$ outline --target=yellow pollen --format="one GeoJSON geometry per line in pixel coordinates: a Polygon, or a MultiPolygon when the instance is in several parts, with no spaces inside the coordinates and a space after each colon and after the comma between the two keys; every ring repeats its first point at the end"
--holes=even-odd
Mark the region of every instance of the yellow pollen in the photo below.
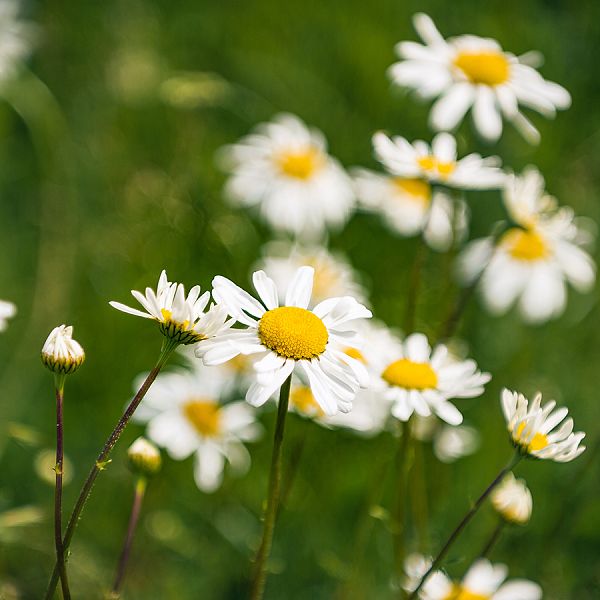
{"type": "Polygon", "coordinates": [[[549,254],[549,249],[546,242],[539,233],[532,229],[525,230],[518,228],[511,228],[501,237],[501,243],[508,251],[511,256],[517,260],[526,261],[537,261],[546,258],[549,254]]]}
{"type": "MultiPolygon", "coordinates": [[[[402,193],[414,201],[424,205],[428,205],[431,199],[431,188],[428,182],[419,179],[411,178],[402,178],[398,177],[393,179],[394,186],[402,193]]],[[[420,161],[425,161],[425,159],[420,159],[419,164],[424,168],[420,161]]]]}
{"type": "Polygon", "coordinates": [[[185,416],[194,427],[198,433],[206,437],[214,437],[218,435],[220,431],[220,408],[217,403],[209,399],[196,399],[186,402],[183,406],[183,411],[185,416]]]}
{"type": "Polygon", "coordinates": [[[304,150],[299,151],[295,150],[283,152],[276,157],[276,163],[282,173],[290,177],[299,179],[306,180],[313,176],[324,164],[324,158],[321,152],[316,148],[311,146],[304,150]]]}
{"type": "Polygon", "coordinates": [[[503,53],[496,51],[463,51],[458,53],[454,60],[454,64],[472,83],[493,86],[499,85],[504,83],[509,79],[510,71],[510,67],[509,62],[503,53]]]}
{"type": "Polygon", "coordinates": [[[325,414],[316,401],[310,388],[305,386],[301,386],[293,389],[290,396],[290,403],[300,412],[309,416],[318,416],[322,417],[325,414]]]}
{"type": "Polygon", "coordinates": [[[443,600],[490,600],[491,596],[474,592],[471,591],[464,587],[459,584],[453,584],[451,592],[444,597],[443,600]]]}
{"type": "Polygon", "coordinates": [[[547,435],[537,432],[527,444],[521,440],[526,424],[525,422],[522,422],[513,436],[514,441],[529,453],[541,450],[547,446],[548,446],[548,440],[547,435]]]}
{"type": "Polygon", "coordinates": [[[344,353],[350,357],[355,359],[363,363],[363,364],[367,364],[367,362],[363,354],[357,349],[352,347],[349,347],[344,350],[344,353]]]}
{"type": "Polygon", "coordinates": [[[406,359],[400,359],[393,362],[386,367],[382,374],[382,378],[391,385],[409,389],[422,390],[436,388],[438,381],[436,373],[428,363],[419,363],[406,359]]]}
{"type": "Polygon", "coordinates": [[[280,307],[265,312],[258,324],[258,335],[261,343],[280,356],[297,360],[316,358],[325,351],[329,336],[327,329],[321,319],[307,309],[296,307],[280,307]]]}
{"type": "Polygon", "coordinates": [[[170,322],[176,324],[178,328],[184,331],[188,329],[190,324],[189,319],[179,323],[172,320],[172,313],[169,309],[161,309],[161,314],[165,322],[168,323],[170,322]]]}
{"type": "Polygon", "coordinates": [[[454,171],[456,167],[456,162],[448,162],[440,161],[435,157],[430,155],[418,158],[417,161],[418,165],[425,171],[432,172],[442,179],[449,177],[454,171]]]}

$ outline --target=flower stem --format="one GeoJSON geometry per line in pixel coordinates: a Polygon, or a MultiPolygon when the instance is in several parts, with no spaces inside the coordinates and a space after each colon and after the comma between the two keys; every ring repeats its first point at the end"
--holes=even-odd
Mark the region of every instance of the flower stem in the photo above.
{"type": "Polygon", "coordinates": [[[280,392],[277,415],[269,480],[268,495],[263,525],[263,536],[256,556],[250,596],[251,600],[259,600],[263,597],[267,574],[267,561],[270,554],[280,494],[282,458],[282,447],[285,425],[285,421],[288,410],[289,399],[292,375],[290,375],[281,387],[280,392]]]}
{"type": "Polygon", "coordinates": [[[422,554],[428,543],[428,515],[429,509],[426,476],[426,469],[423,443],[413,437],[413,470],[411,474],[411,484],[409,489],[412,507],[411,511],[415,521],[415,525],[418,536],[418,547],[422,554]]]}
{"type": "Polygon", "coordinates": [[[136,483],[134,497],[126,535],[122,550],[118,564],[117,571],[112,589],[112,598],[119,598],[122,587],[130,553],[134,534],[138,521],[148,480],[144,477],[139,477],[136,483]]]}
{"type": "Polygon", "coordinates": [[[68,600],[71,598],[68,581],[64,557],[64,551],[62,539],[62,499],[64,455],[63,424],[64,375],[60,376],[56,376],[55,386],[56,398],[56,433],[57,437],[56,446],[55,482],[54,519],[56,562],[61,584],[63,599],[68,600]]]}
{"type": "Polygon", "coordinates": [[[409,600],[416,599],[420,590],[426,582],[431,574],[436,571],[452,546],[467,525],[475,515],[483,503],[496,486],[502,481],[506,474],[516,466],[523,456],[517,451],[506,466],[502,469],[469,510],[453,531],[425,574],[424,574],[415,590],[409,595],[409,600]]]}
{"type": "Polygon", "coordinates": [[[401,433],[398,450],[397,461],[397,481],[398,483],[393,525],[395,534],[393,547],[394,551],[395,570],[398,578],[402,577],[405,551],[406,523],[406,510],[407,488],[408,473],[410,469],[409,455],[411,450],[411,437],[409,420],[406,422],[401,422],[401,433]]]}
{"type": "Polygon", "coordinates": [[[417,302],[420,289],[423,268],[427,255],[427,247],[422,235],[418,240],[416,250],[409,277],[409,284],[407,301],[404,324],[404,332],[407,336],[414,331],[416,318],[417,302]]]}
{"type": "Polygon", "coordinates": [[[506,523],[503,519],[499,519],[499,521],[497,525],[494,529],[489,539],[483,548],[480,554],[480,558],[486,558],[490,553],[493,548],[497,542],[506,524],[506,523]]]}
{"type": "MultiPolygon", "coordinates": [[[[108,438],[96,459],[84,483],[70,517],[63,540],[63,550],[66,554],[83,509],[98,475],[110,461],[108,457],[137,408],[171,354],[178,344],[171,339],[165,338],[160,355],[155,367],[151,370],[108,438]]],[[[58,579],[58,570],[56,564],[45,595],[45,600],[50,600],[54,593],[58,579]]]]}

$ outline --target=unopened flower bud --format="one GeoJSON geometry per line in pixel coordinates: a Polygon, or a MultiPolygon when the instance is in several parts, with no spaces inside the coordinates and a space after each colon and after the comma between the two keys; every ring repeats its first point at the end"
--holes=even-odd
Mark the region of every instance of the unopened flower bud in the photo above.
{"type": "Polygon", "coordinates": [[[520,524],[525,524],[529,521],[532,511],[532,496],[523,479],[516,479],[512,473],[508,473],[501,484],[495,489],[491,496],[491,501],[494,508],[506,522],[520,524]]]}
{"type": "Polygon", "coordinates": [[[148,477],[155,475],[160,470],[162,461],[160,452],[156,446],[143,437],[139,437],[133,442],[128,451],[128,458],[130,468],[134,473],[148,477]]]}
{"type": "Polygon", "coordinates": [[[41,355],[42,361],[47,368],[55,373],[64,375],[72,373],[85,361],[85,352],[79,343],[72,338],[73,326],[65,326],[64,324],[53,329],[49,335],[42,349],[41,355]]]}

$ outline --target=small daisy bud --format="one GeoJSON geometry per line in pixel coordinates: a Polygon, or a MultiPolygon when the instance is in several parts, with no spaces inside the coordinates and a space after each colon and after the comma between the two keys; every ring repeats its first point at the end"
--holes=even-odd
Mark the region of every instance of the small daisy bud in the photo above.
{"type": "Polygon", "coordinates": [[[148,477],[155,475],[160,470],[162,461],[160,452],[156,446],[143,437],[139,437],[133,443],[128,450],[129,467],[134,473],[148,477]]]}
{"type": "Polygon", "coordinates": [[[41,354],[42,361],[47,368],[55,373],[64,375],[72,373],[84,362],[85,358],[84,350],[78,342],[72,338],[73,326],[65,326],[64,324],[53,329],[44,344],[41,354]]]}
{"type": "Polygon", "coordinates": [[[527,487],[524,480],[515,478],[513,474],[509,473],[491,495],[491,501],[494,508],[505,521],[512,523],[524,525],[529,521],[532,511],[532,496],[530,491],[527,487]]]}

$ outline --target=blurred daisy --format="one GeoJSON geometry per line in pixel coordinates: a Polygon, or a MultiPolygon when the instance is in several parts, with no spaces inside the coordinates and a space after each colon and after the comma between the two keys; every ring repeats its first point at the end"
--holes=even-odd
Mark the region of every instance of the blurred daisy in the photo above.
{"type": "Polygon", "coordinates": [[[445,345],[439,345],[432,351],[426,336],[420,333],[413,333],[401,343],[396,341],[386,347],[381,343],[377,351],[379,355],[371,366],[371,372],[374,378],[373,386],[380,390],[384,398],[392,402],[391,414],[400,421],[407,421],[415,411],[419,416],[428,416],[434,414],[451,425],[457,425],[462,422],[463,416],[448,399],[477,397],[483,393],[485,384],[490,380],[491,376],[478,370],[477,365],[472,359],[460,361],[450,356],[445,345]]]}
{"type": "Polygon", "coordinates": [[[346,222],[354,207],[354,197],[350,179],[337,160],[327,154],[326,140],[321,132],[307,127],[298,117],[288,114],[277,115],[270,123],[260,125],[254,133],[243,138],[239,143],[224,149],[223,156],[224,167],[232,173],[226,187],[227,194],[234,202],[246,206],[259,206],[261,215],[274,229],[286,231],[298,235],[313,237],[321,236],[330,228],[338,228],[346,222]]]}
{"type": "Polygon", "coordinates": [[[529,407],[529,402],[525,396],[519,393],[503,389],[501,397],[502,408],[512,441],[522,454],[541,459],[549,459],[558,462],[568,462],[578,457],[586,448],[580,444],[586,434],[582,432],[573,433],[573,418],[565,419],[569,410],[563,406],[552,413],[557,403],[552,400],[541,406],[542,394],[538,392],[529,407]],[[562,422],[561,428],[555,428],[562,422]]]}
{"type": "Polygon", "coordinates": [[[201,289],[199,285],[193,286],[186,298],[184,284],[168,282],[166,270],[163,270],[159,279],[156,291],[148,287],[144,294],[132,289],[131,294],[144,308],[145,312],[125,305],[119,302],[113,301],[109,303],[112,307],[126,313],[157,321],[162,334],[180,344],[194,344],[213,337],[229,329],[232,323],[227,320],[227,312],[221,307],[213,305],[205,312],[210,300],[210,291],[200,295],[201,289]]]}
{"type": "Polygon", "coordinates": [[[0,332],[6,330],[8,324],[8,320],[12,318],[16,315],[17,310],[15,305],[12,302],[0,300],[0,332]]]}
{"type": "Polygon", "coordinates": [[[524,579],[514,579],[505,583],[508,573],[507,566],[500,564],[494,565],[485,559],[478,559],[469,569],[461,582],[452,581],[447,575],[440,571],[434,572],[424,585],[419,597],[425,600],[540,600],[542,596],[542,590],[538,584],[524,579]]]}
{"type": "Polygon", "coordinates": [[[333,254],[322,246],[306,247],[279,242],[270,242],[265,248],[264,256],[257,266],[257,270],[264,270],[269,277],[273,280],[280,294],[279,301],[284,302],[284,295],[282,291],[287,289],[299,268],[304,265],[314,268],[313,288],[311,302],[311,306],[316,304],[328,298],[349,295],[363,303],[366,297],[365,290],[358,281],[358,275],[346,259],[340,254],[333,254]]]}
{"type": "Polygon", "coordinates": [[[524,480],[515,478],[514,474],[511,472],[505,476],[500,484],[493,491],[490,497],[492,505],[498,514],[507,522],[524,525],[529,521],[532,511],[532,495],[524,480]]]}
{"type": "Polygon", "coordinates": [[[247,326],[245,330],[235,330],[208,341],[196,350],[207,365],[221,364],[240,354],[258,356],[255,365],[256,379],[248,391],[245,399],[254,406],[261,406],[276,392],[298,366],[307,380],[317,402],[325,414],[332,415],[338,411],[347,412],[351,409],[353,399],[359,386],[365,387],[368,382],[367,372],[362,362],[344,353],[354,336],[352,321],[371,317],[371,312],[351,296],[326,299],[309,310],[313,285],[314,269],[306,266],[299,268],[287,289],[283,306],[280,306],[277,286],[262,270],[253,274],[254,286],[262,302],[258,301],[228,279],[218,276],[213,279],[213,296],[238,322],[247,326]]]}
{"type": "Polygon", "coordinates": [[[0,0],[0,80],[4,80],[12,75],[19,64],[27,58],[31,51],[35,30],[34,26],[29,23],[20,20],[18,14],[22,4],[16,0],[0,0]]]}
{"type": "Polygon", "coordinates": [[[458,160],[455,137],[448,133],[439,133],[433,139],[431,146],[424,141],[418,140],[411,144],[401,136],[390,137],[379,131],[372,137],[376,157],[393,176],[412,179],[416,178],[458,189],[493,189],[502,187],[506,176],[500,168],[501,161],[498,157],[483,158],[474,152],[458,160]]]}
{"type": "Polygon", "coordinates": [[[435,250],[446,251],[455,243],[462,241],[466,236],[468,224],[468,207],[462,198],[452,198],[440,188],[434,191],[425,179],[396,177],[361,169],[355,172],[354,180],[359,202],[368,210],[380,213],[390,229],[401,236],[412,236],[422,233],[427,244],[435,250]]]}
{"type": "Polygon", "coordinates": [[[519,57],[504,51],[496,40],[470,35],[463,35],[445,40],[427,15],[420,13],[413,18],[415,28],[425,44],[405,41],[398,44],[395,49],[402,60],[390,67],[389,73],[392,80],[400,86],[415,90],[419,96],[425,99],[438,98],[431,109],[430,122],[435,130],[451,130],[460,123],[468,110],[472,108],[472,116],[476,129],[486,140],[495,141],[502,135],[503,118],[515,125],[528,141],[535,143],[539,142],[539,132],[519,110],[519,105],[536,111],[548,118],[554,118],[557,109],[567,109],[571,102],[570,95],[562,86],[544,79],[535,68],[540,61],[539,54],[531,52],[519,57]]]}
{"type": "Polygon", "coordinates": [[[255,441],[261,433],[261,427],[256,423],[254,411],[244,402],[220,403],[229,382],[223,379],[213,370],[201,366],[192,371],[173,372],[159,375],[140,405],[134,417],[135,421],[147,424],[147,437],[159,446],[165,448],[170,457],[181,461],[194,454],[194,478],[199,489],[206,492],[215,491],[221,484],[226,460],[239,472],[244,472],[249,466],[251,460],[243,442],[255,441]]]}
{"type": "Polygon", "coordinates": [[[480,287],[484,301],[492,313],[502,314],[518,301],[519,310],[524,319],[530,322],[542,322],[559,315],[563,312],[566,304],[566,281],[581,292],[589,291],[595,282],[595,266],[592,258],[582,247],[589,239],[589,234],[578,227],[572,209],[565,207],[557,209],[555,201],[545,193],[543,179],[537,171],[529,169],[520,177],[510,177],[505,192],[505,203],[511,217],[521,227],[511,227],[496,241],[491,237],[473,241],[465,249],[459,260],[459,271],[462,278],[467,284],[481,276],[480,287]]]}
{"type": "Polygon", "coordinates": [[[442,462],[450,463],[475,452],[479,446],[479,435],[474,428],[462,425],[456,426],[448,426],[435,416],[423,417],[416,415],[412,422],[411,433],[414,438],[423,441],[431,441],[435,456],[442,462]]]}

